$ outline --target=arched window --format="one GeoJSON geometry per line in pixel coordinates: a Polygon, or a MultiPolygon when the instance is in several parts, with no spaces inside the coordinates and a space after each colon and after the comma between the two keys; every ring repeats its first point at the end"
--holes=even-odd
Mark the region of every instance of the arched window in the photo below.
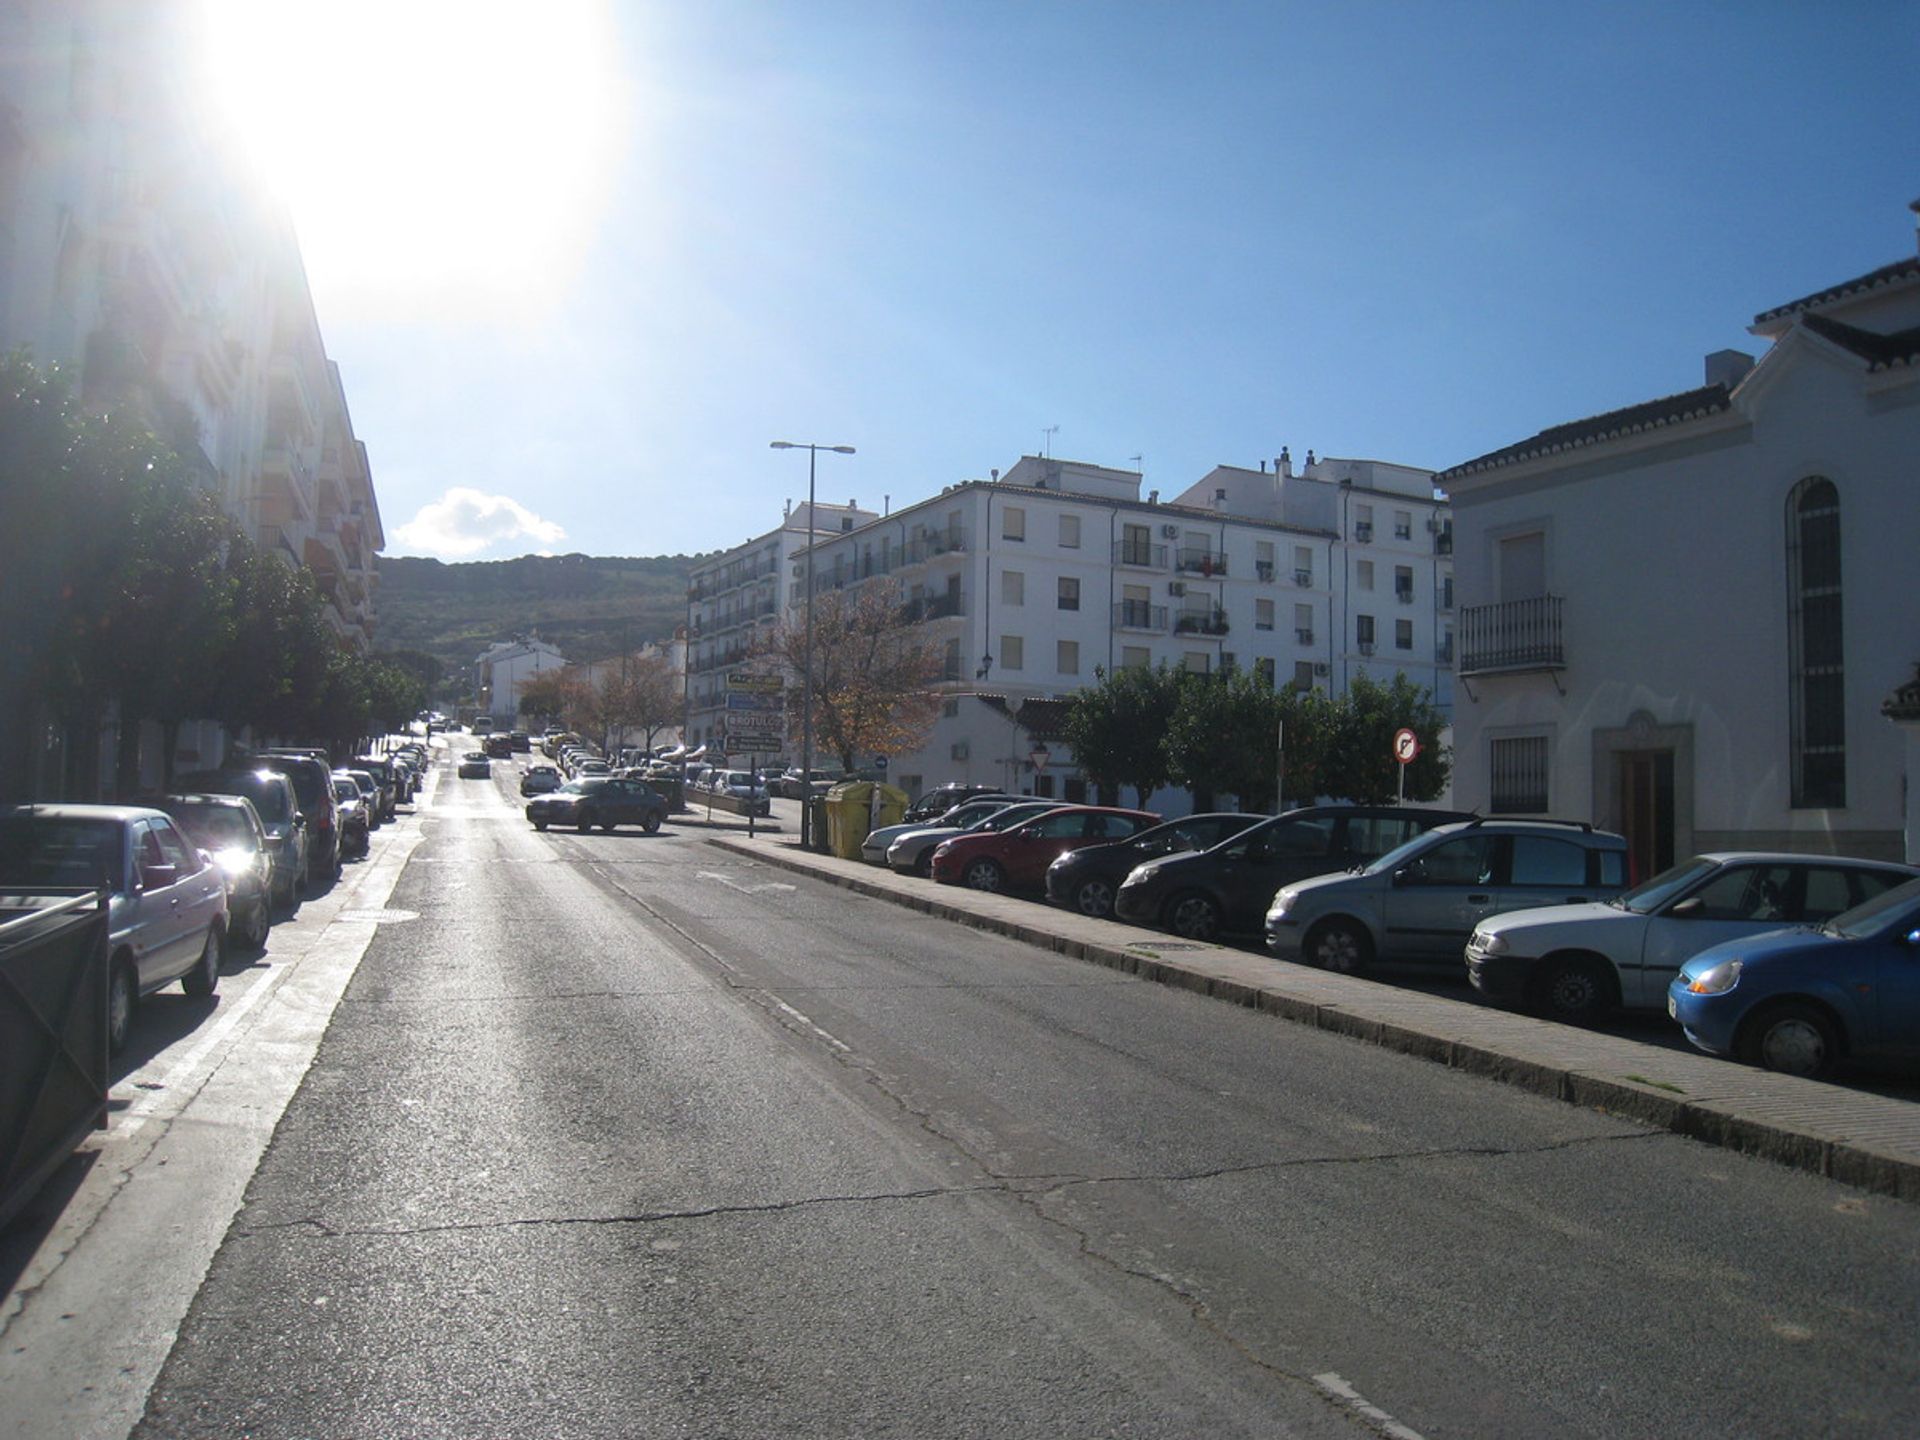
{"type": "Polygon", "coordinates": [[[1788,501],[1787,539],[1792,805],[1796,808],[1837,808],[1846,805],[1846,775],[1842,582],[1839,495],[1832,481],[1815,475],[1796,484],[1788,501]]]}

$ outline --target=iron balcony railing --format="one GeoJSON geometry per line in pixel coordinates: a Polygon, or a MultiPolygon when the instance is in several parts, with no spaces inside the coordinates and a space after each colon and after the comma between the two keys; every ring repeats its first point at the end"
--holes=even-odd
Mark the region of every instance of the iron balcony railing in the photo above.
{"type": "Polygon", "coordinates": [[[963,599],[957,594],[941,594],[911,599],[901,606],[900,616],[903,623],[911,624],[964,615],[963,599]]]}
{"type": "Polygon", "coordinates": [[[918,534],[908,540],[904,550],[903,564],[917,564],[948,554],[964,552],[966,547],[963,533],[949,531],[918,534]]]}
{"type": "Polygon", "coordinates": [[[1460,608],[1458,632],[1459,654],[1458,671],[1462,676],[1502,671],[1555,670],[1565,668],[1562,628],[1563,597],[1552,595],[1460,608]]]}
{"type": "Polygon", "coordinates": [[[1145,541],[1121,540],[1114,543],[1112,547],[1114,565],[1159,570],[1165,570],[1168,565],[1168,546],[1145,541]]]}
{"type": "Polygon", "coordinates": [[[1176,633],[1187,634],[1223,635],[1228,633],[1229,625],[1225,612],[1217,610],[1198,611],[1184,610],[1175,615],[1174,628],[1176,633]]]}
{"type": "Polygon", "coordinates": [[[1208,576],[1226,576],[1229,570],[1225,553],[1207,548],[1190,547],[1180,549],[1177,565],[1178,572],[1208,576]]]}
{"type": "Polygon", "coordinates": [[[1167,607],[1153,605],[1149,602],[1128,600],[1116,603],[1113,607],[1113,625],[1117,628],[1163,632],[1167,629],[1168,617],[1167,607]]]}

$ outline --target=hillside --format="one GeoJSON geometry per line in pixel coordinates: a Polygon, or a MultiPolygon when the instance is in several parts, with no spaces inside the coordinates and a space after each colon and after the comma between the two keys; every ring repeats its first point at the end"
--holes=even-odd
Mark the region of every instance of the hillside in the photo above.
{"type": "Polygon", "coordinates": [[[427,558],[378,557],[376,651],[414,650],[433,656],[456,674],[492,643],[536,631],[571,660],[594,660],[670,636],[686,621],[688,574],[699,557],[605,558],[574,554],[555,557],[527,556],[505,561],[447,563],[427,558]]]}

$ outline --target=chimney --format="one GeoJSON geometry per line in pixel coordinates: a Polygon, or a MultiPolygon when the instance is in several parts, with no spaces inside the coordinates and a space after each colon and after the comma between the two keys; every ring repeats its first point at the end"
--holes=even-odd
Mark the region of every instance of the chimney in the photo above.
{"type": "Polygon", "coordinates": [[[1307,454],[1303,474],[1311,474],[1316,465],[1316,459],[1314,451],[1310,448],[1307,454]]]}
{"type": "Polygon", "coordinates": [[[1149,504],[1158,504],[1159,494],[1157,489],[1150,490],[1148,498],[1149,504]]]}
{"type": "Polygon", "coordinates": [[[1000,476],[1000,472],[998,468],[994,468],[990,470],[991,481],[997,482],[1000,476]]]}
{"type": "Polygon", "coordinates": [[[1734,349],[1727,349],[1708,354],[1705,358],[1705,384],[1710,385],[1722,385],[1730,391],[1736,387],[1754,367],[1755,360],[1752,355],[1734,349]]]}
{"type": "Polygon", "coordinates": [[[1283,446],[1280,456],[1275,460],[1275,473],[1283,478],[1290,478],[1292,473],[1290,453],[1288,447],[1283,446]]]}
{"type": "Polygon", "coordinates": [[[1259,471],[1263,476],[1266,472],[1266,462],[1264,458],[1258,462],[1259,466],[1259,471]]]}

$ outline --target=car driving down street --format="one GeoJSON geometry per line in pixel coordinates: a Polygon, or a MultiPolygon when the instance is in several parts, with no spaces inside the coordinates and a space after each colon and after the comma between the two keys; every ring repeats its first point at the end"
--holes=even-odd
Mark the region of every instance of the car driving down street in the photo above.
{"type": "Polygon", "coordinates": [[[607,776],[591,776],[570,781],[556,791],[529,799],[524,812],[535,829],[543,831],[554,825],[571,825],[583,832],[596,826],[609,832],[621,824],[637,824],[649,835],[657,831],[665,820],[669,807],[665,796],[643,781],[607,776]]]}

